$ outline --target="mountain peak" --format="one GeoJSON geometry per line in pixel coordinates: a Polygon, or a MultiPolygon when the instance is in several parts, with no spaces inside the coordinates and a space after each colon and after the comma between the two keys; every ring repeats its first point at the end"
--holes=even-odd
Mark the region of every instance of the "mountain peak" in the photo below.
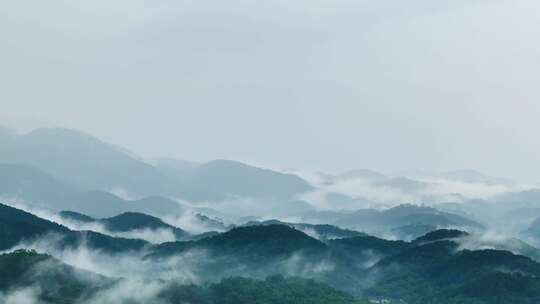
{"type": "Polygon", "coordinates": [[[325,244],[317,240],[294,228],[285,225],[275,224],[269,225],[261,225],[238,227],[234,228],[227,232],[199,241],[202,244],[215,245],[229,247],[234,247],[239,246],[243,247],[252,245],[257,247],[261,246],[273,251],[283,251],[281,250],[291,251],[307,249],[321,249],[326,247],[325,244]]]}

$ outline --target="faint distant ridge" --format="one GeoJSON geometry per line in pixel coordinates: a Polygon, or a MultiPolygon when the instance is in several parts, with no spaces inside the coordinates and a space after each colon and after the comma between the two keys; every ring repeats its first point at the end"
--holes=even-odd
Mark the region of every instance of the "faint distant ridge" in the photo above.
{"type": "Polygon", "coordinates": [[[52,206],[56,210],[67,210],[74,211],[95,217],[101,218],[114,216],[124,212],[139,212],[149,214],[153,216],[160,216],[180,214],[185,210],[176,202],[165,197],[153,196],[131,201],[123,199],[108,192],[102,191],[85,191],[66,197],[62,200],[54,203],[52,206]]]}
{"type": "Polygon", "coordinates": [[[74,186],[50,175],[39,169],[23,164],[6,164],[0,163],[0,195],[25,202],[31,202],[36,205],[47,206],[49,202],[57,202],[63,200],[64,197],[73,195],[81,190],[74,186]]]}
{"type": "Polygon", "coordinates": [[[461,227],[471,229],[480,230],[485,229],[483,225],[477,222],[459,215],[447,212],[440,211],[434,208],[426,206],[420,206],[409,204],[403,204],[392,208],[384,210],[362,209],[355,212],[343,215],[334,221],[334,224],[345,227],[357,228],[361,231],[378,231],[391,230],[396,228],[413,225],[417,225],[437,227],[461,227]]]}
{"type": "Polygon", "coordinates": [[[494,200],[499,203],[505,203],[520,204],[531,206],[536,206],[540,205],[540,189],[530,189],[528,190],[520,191],[504,193],[499,195],[494,200]]]}
{"type": "Polygon", "coordinates": [[[247,174],[236,174],[236,170],[221,170],[219,174],[213,169],[208,170],[203,167],[202,174],[198,167],[188,172],[184,172],[181,179],[171,179],[171,184],[176,185],[163,196],[158,195],[144,196],[140,199],[122,198],[110,192],[101,190],[89,190],[75,186],[49,174],[42,170],[26,164],[0,164],[0,196],[4,198],[34,206],[43,207],[57,211],[66,210],[71,210],[97,217],[106,217],[115,215],[125,211],[141,212],[157,216],[161,216],[182,213],[183,209],[179,203],[166,197],[168,193],[174,191],[171,196],[194,200],[209,202],[213,200],[237,199],[245,197],[257,199],[268,209],[279,208],[293,212],[297,210],[304,210],[312,207],[304,203],[291,201],[289,196],[294,196],[297,192],[312,188],[296,176],[285,175],[247,166],[247,174]],[[249,185],[250,189],[245,189],[241,185],[249,185]],[[242,180],[229,181],[236,177],[242,180]]]}
{"type": "Polygon", "coordinates": [[[306,181],[295,175],[276,172],[271,170],[254,167],[236,161],[228,160],[215,160],[196,167],[187,171],[179,182],[180,196],[192,200],[196,201],[232,199],[236,197],[255,197],[288,199],[297,194],[309,191],[315,189],[306,182],[306,181]]]}
{"type": "Polygon", "coordinates": [[[184,160],[172,158],[160,158],[153,161],[155,167],[159,168],[163,171],[176,172],[184,172],[184,171],[192,169],[200,165],[201,165],[201,163],[184,160]]]}
{"type": "Polygon", "coordinates": [[[522,234],[528,237],[534,238],[537,242],[540,241],[540,216],[538,216],[528,227],[528,228],[523,231],[522,234]]]}
{"type": "Polygon", "coordinates": [[[415,179],[443,179],[462,182],[471,183],[498,184],[504,184],[511,185],[516,183],[509,179],[498,177],[493,177],[472,169],[459,169],[461,170],[456,170],[441,172],[435,172],[419,170],[409,170],[400,172],[395,175],[398,176],[407,177],[415,179]]]}
{"type": "MultiPolygon", "coordinates": [[[[0,195],[12,196],[24,191],[30,200],[34,199],[31,189],[25,189],[23,183],[46,184],[37,172],[42,172],[58,182],[50,191],[60,187],[59,196],[66,197],[74,194],[58,184],[66,184],[79,191],[117,190],[135,198],[154,196],[174,197],[194,201],[219,201],[242,198],[269,199],[276,201],[287,202],[300,194],[313,189],[307,182],[297,176],[260,168],[229,160],[217,160],[202,164],[174,159],[160,159],[153,163],[143,161],[124,149],[111,145],[83,132],[58,128],[46,128],[35,130],[23,135],[18,135],[11,132],[0,132],[0,164],[18,164],[35,170],[33,174],[28,173],[23,182],[18,185],[10,183],[0,191],[0,195]]],[[[57,200],[56,196],[46,195],[39,200],[57,200]]],[[[19,174],[14,168],[10,171],[15,176],[19,174]]],[[[0,189],[5,181],[0,180],[0,189]]]]}
{"type": "Polygon", "coordinates": [[[490,176],[475,170],[469,169],[464,169],[440,172],[436,172],[413,169],[399,172],[391,175],[386,175],[376,171],[368,169],[358,169],[356,170],[352,170],[330,177],[335,181],[339,181],[355,179],[362,179],[374,183],[385,183],[391,180],[422,180],[441,179],[471,183],[500,184],[514,184],[514,181],[504,178],[490,176]]]}
{"type": "Polygon", "coordinates": [[[0,133],[0,147],[3,152],[0,156],[0,162],[25,164],[39,169],[61,180],[68,181],[77,187],[89,189],[105,189],[118,186],[127,188],[139,195],[145,195],[161,193],[165,192],[170,183],[164,174],[152,166],[134,158],[123,151],[119,148],[103,142],[85,133],[67,129],[51,128],[37,129],[26,134],[8,138],[0,133]]]}

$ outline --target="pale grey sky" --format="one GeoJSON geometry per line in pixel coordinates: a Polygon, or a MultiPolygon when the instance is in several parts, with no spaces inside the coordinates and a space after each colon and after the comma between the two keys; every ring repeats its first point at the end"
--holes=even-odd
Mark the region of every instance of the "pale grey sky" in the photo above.
{"type": "Polygon", "coordinates": [[[532,0],[394,0],[298,0],[238,1],[164,0],[160,1],[126,0],[58,1],[0,0],[0,124],[20,129],[47,126],[58,126],[82,130],[129,149],[145,157],[166,156],[195,160],[230,158],[274,166],[318,169],[331,171],[365,167],[390,172],[413,168],[432,170],[472,168],[491,174],[539,182],[540,152],[540,76],[540,1],[532,0]]]}

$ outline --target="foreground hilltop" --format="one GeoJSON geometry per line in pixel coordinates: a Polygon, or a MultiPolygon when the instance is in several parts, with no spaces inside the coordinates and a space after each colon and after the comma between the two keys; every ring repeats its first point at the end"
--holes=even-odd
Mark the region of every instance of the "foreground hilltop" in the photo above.
{"type": "MultiPolygon", "coordinates": [[[[181,241],[152,244],[140,240],[119,238],[99,233],[75,231],[11,207],[0,205],[0,238],[4,250],[16,245],[33,247],[33,242],[44,241],[48,245],[39,247],[53,255],[65,256],[65,252],[84,250],[86,256],[107,259],[106,267],[111,271],[116,267],[122,267],[126,258],[135,259],[142,268],[124,279],[141,276],[156,279],[182,269],[197,274],[197,282],[211,282],[220,286],[226,282],[240,288],[248,286],[265,289],[276,282],[283,288],[289,284],[326,288],[315,284],[321,283],[359,298],[400,303],[509,303],[537,303],[540,299],[540,264],[526,256],[499,249],[464,249],[463,246],[475,240],[473,235],[457,230],[436,230],[410,242],[387,240],[363,234],[336,239],[315,239],[291,225],[276,223],[238,227],[223,233],[193,241],[181,241]],[[265,278],[276,275],[293,276],[314,280],[320,283],[271,279],[265,278]],[[265,284],[251,280],[221,280],[230,277],[241,277],[264,280],[265,284]]],[[[316,291],[305,291],[313,295],[316,291]]]]}
{"type": "Polygon", "coordinates": [[[33,251],[19,250],[14,252],[0,255],[0,271],[3,275],[0,279],[0,301],[12,301],[16,299],[51,304],[108,303],[113,299],[118,303],[193,303],[208,304],[229,303],[233,304],[272,303],[294,304],[298,303],[355,304],[367,304],[348,295],[335,290],[323,284],[300,278],[285,278],[281,276],[273,276],[261,281],[244,278],[228,278],[217,283],[203,286],[186,285],[174,280],[166,282],[147,282],[152,288],[152,295],[144,294],[145,287],[140,286],[141,282],[130,281],[129,279],[112,279],[75,268],[62,263],[49,255],[37,253],[33,251]],[[129,294],[121,290],[138,287],[144,292],[129,294]]]}

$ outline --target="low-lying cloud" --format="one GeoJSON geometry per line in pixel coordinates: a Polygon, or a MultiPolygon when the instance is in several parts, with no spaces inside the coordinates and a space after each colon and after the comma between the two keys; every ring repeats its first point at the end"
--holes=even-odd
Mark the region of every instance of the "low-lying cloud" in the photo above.
{"type": "Polygon", "coordinates": [[[502,194],[533,189],[533,185],[489,182],[470,182],[446,178],[425,176],[420,178],[399,177],[380,180],[374,180],[362,177],[345,179],[322,177],[313,178],[313,174],[302,176],[318,189],[301,195],[301,199],[322,210],[353,210],[367,208],[386,208],[407,203],[431,205],[442,202],[453,202],[462,203],[472,199],[481,199],[488,200],[493,199],[502,194]],[[340,198],[336,194],[346,196],[340,198]]]}

